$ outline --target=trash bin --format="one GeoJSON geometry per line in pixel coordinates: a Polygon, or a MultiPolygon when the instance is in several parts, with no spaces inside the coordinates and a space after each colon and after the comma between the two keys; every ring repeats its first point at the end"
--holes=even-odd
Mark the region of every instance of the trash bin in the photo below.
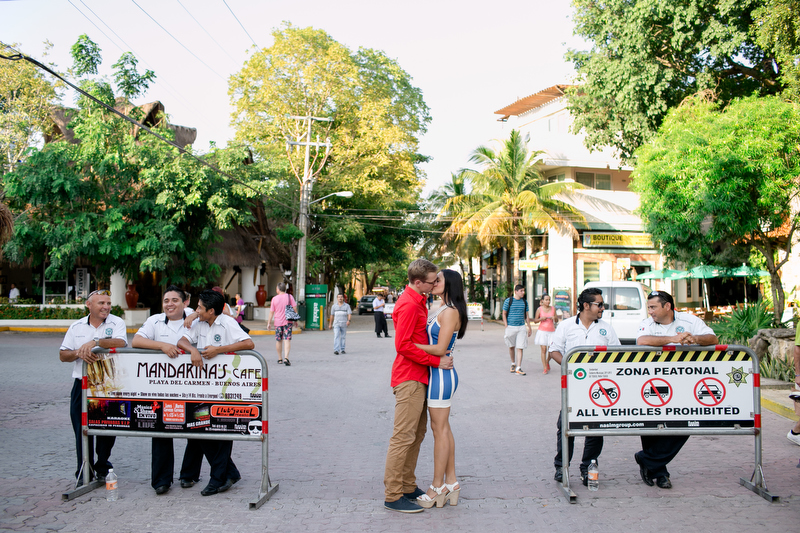
{"type": "Polygon", "coordinates": [[[244,320],[248,320],[249,321],[253,320],[254,312],[254,305],[256,305],[252,302],[245,302],[246,306],[244,312],[244,320]]]}
{"type": "Polygon", "coordinates": [[[305,289],[306,298],[305,302],[306,308],[306,329],[321,329],[324,322],[324,316],[327,294],[327,285],[323,284],[308,284],[305,289]]]}

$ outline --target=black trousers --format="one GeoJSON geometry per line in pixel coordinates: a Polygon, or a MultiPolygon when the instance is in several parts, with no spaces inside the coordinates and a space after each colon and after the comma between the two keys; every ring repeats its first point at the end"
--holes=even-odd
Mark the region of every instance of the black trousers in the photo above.
{"type": "MultiPolygon", "coordinates": [[[[95,472],[95,478],[104,479],[112,465],[109,459],[116,437],[108,436],[99,436],[95,439],[92,435],[88,437],[89,451],[89,460],[95,472]],[[95,451],[97,456],[97,462],[94,461],[95,451]]],[[[81,400],[82,394],[81,379],[76,378],[71,391],[70,404],[70,416],[75,436],[77,460],[76,479],[80,472],[83,461],[82,450],[81,417],[82,411],[81,400]]]]}
{"type": "MultiPolygon", "coordinates": [[[[580,470],[583,473],[587,472],[592,459],[597,460],[602,450],[604,441],[602,437],[585,437],[585,441],[580,470]]],[[[562,467],[562,440],[561,415],[560,413],[557,422],[557,453],[554,459],[555,468],[562,467]]],[[[574,437],[568,437],[568,462],[571,462],[574,452],[574,437]]]]}
{"type": "Polygon", "coordinates": [[[388,328],[387,323],[384,312],[380,311],[376,311],[374,314],[375,328],[376,335],[377,334],[379,338],[382,331],[384,336],[388,336],[388,328]]]}
{"type": "Polygon", "coordinates": [[[666,465],[676,456],[687,441],[690,436],[641,436],[642,450],[637,455],[641,464],[647,469],[652,477],[656,478],[669,475],[666,465]]]}
{"type": "Polygon", "coordinates": [[[224,485],[227,479],[239,479],[241,475],[231,458],[232,447],[233,441],[224,441],[197,439],[188,439],[180,474],[180,479],[199,481],[203,455],[207,459],[211,467],[210,478],[210,484],[217,487],[224,485]]]}

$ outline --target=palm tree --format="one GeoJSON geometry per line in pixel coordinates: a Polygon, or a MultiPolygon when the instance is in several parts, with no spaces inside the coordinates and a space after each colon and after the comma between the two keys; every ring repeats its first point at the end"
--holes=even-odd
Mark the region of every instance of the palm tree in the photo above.
{"type": "Polygon", "coordinates": [[[436,221],[432,226],[444,233],[433,235],[423,240],[422,251],[428,255],[444,259],[452,259],[458,261],[462,272],[467,272],[464,268],[464,260],[468,261],[470,296],[474,290],[472,258],[480,253],[482,247],[474,235],[470,235],[465,237],[447,232],[450,226],[451,221],[457,214],[454,210],[455,206],[447,207],[451,199],[465,196],[468,191],[468,185],[463,172],[452,173],[450,181],[432,193],[427,200],[427,205],[429,210],[437,213],[436,221]]]}
{"type": "Polygon", "coordinates": [[[444,209],[454,215],[447,235],[457,235],[463,238],[473,233],[485,247],[498,239],[509,238],[513,242],[514,284],[519,282],[519,260],[520,238],[533,232],[543,232],[549,229],[557,228],[576,236],[577,232],[569,220],[582,217],[573,207],[555,197],[560,194],[582,186],[572,182],[547,183],[538,169],[542,152],[528,150],[529,135],[523,136],[518,130],[512,130],[510,136],[497,151],[487,146],[480,146],[472,153],[470,161],[479,166],[481,170],[463,170],[461,174],[472,186],[471,192],[448,199],[444,209]]]}

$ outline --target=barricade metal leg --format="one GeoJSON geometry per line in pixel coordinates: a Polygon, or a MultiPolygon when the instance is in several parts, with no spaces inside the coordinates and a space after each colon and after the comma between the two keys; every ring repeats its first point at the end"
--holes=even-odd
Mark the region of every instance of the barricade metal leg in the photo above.
{"type": "Polygon", "coordinates": [[[84,361],[83,366],[83,375],[81,389],[81,407],[82,411],[81,418],[82,462],[79,474],[82,478],[82,486],[73,488],[73,490],[62,493],[62,500],[69,501],[104,485],[105,481],[97,479],[90,481],[94,473],[92,463],[90,459],[93,455],[93,451],[89,445],[88,429],[87,398],[87,389],[88,383],[86,377],[86,364],[84,361]]]}
{"type": "Polygon", "coordinates": [[[259,497],[249,503],[249,509],[253,510],[257,509],[270,499],[273,494],[277,491],[279,486],[278,484],[272,485],[268,473],[268,440],[266,436],[262,434],[262,474],[259,497]]]}
{"type": "Polygon", "coordinates": [[[767,488],[762,466],[762,441],[760,427],[760,387],[756,387],[756,398],[755,409],[758,421],[757,424],[755,438],[755,466],[753,474],[750,479],[740,478],[740,484],[768,501],[776,503],[780,501],[780,497],[770,493],[767,488]]]}

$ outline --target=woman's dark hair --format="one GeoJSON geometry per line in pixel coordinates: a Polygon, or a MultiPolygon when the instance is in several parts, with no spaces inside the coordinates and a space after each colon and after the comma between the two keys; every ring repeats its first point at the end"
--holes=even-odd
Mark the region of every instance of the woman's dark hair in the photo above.
{"type": "Polygon", "coordinates": [[[458,311],[461,323],[457,338],[460,339],[464,336],[468,322],[466,301],[465,303],[463,284],[461,275],[456,271],[444,268],[441,272],[443,276],[444,283],[444,287],[442,295],[443,302],[447,305],[453,307],[458,311]]]}

